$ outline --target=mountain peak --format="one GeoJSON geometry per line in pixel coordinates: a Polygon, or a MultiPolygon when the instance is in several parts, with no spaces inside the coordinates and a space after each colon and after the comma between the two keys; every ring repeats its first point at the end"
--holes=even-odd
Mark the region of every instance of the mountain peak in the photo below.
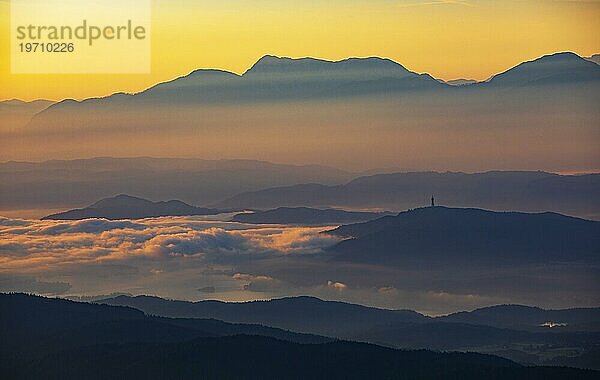
{"type": "Polygon", "coordinates": [[[576,54],[572,52],[559,52],[551,54],[545,55],[530,62],[567,62],[572,61],[572,62],[585,60],[583,58],[576,54]]]}
{"type": "Polygon", "coordinates": [[[263,56],[253,65],[264,64],[273,64],[286,60],[291,60],[291,58],[281,57],[280,57],[273,55],[268,55],[268,54],[263,56]]]}
{"type": "Polygon", "coordinates": [[[221,211],[212,209],[196,207],[178,200],[162,201],[156,202],[124,194],[120,194],[113,197],[102,199],[88,207],[81,209],[75,209],[47,216],[41,219],[66,220],[76,220],[92,218],[103,218],[112,220],[123,219],[139,219],[151,217],[172,216],[209,215],[214,215],[221,211]]]}
{"type": "Polygon", "coordinates": [[[115,196],[102,199],[91,205],[90,208],[96,208],[111,207],[125,205],[147,205],[152,203],[151,201],[141,198],[121,193],[115,196]]]}
{"type": "Polygon", "coordinates": [[[491,78],[489,84],[516,86],[525,86],[533,84],[554,84],[593,81],[600,80],[600,67],[596,64],[583,58],[572,52],[561,52],[547,55],[546,55],[531,61],[524,62],[506,71],[491,78]]]}
{"type": "Polygon", "coordinates": [[[360,71],[366,74],[373,74],[393,76],[405,76],[408,74],[414,74],[399,64],[387,58],[374,57],[358,58],[354,57],[336,61],[332,61],[308,57],[299,58],[281,57],[270,55],[265,55],[258,60],[244,75],[267,74],[276,74],[313,73],[311,74],[326,72],[329,74],[333,72],[338,73],[352,73],[360,71]]]}

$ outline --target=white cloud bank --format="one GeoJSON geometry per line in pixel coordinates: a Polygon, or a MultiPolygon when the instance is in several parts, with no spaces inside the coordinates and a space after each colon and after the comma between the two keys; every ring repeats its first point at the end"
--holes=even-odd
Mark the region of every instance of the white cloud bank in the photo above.
{"type": "Polygon", "coordinates": [[[76,264],[94,264],[115,261],[127,261],[148,259],[159,260],[171,260],[181,257],[194,257],[209,262],[225,262],[241,257],[269,257],[292,254],[319,253],[323,248],[336,242],[335,238],[318,234],[323,228],[294,227],[260,228],[233,223],[200,221],[193,218],[167,217],[132,221],[112,221],[101,219],[91,219],[76,221],[46,221],[0,218],[0,273],[15,270],[25,272],[76,264]]]}

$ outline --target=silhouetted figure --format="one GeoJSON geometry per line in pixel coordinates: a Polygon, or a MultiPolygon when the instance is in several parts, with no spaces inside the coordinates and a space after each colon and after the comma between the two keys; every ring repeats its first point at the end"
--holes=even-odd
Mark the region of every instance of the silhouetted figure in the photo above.
{"type": "Polygon", "coordinates": [[[435,207],[435,200],[433,195],[432,194],[431,201],[431,207],[435,207]]]}

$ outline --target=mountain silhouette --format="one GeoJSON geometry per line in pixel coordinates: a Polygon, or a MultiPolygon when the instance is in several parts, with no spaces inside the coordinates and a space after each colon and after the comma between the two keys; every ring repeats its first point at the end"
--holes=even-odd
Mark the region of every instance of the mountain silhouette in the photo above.
{"type": "Polygon", "coordinates": [[[429,318],[413,311],[405,310],[388,310],[334,301],[324,301],[317,298],[305,296],[276,299],[269,301],[256,301],[240,303],[227,303],[219,301],[200,301],[196,302],[172,301],[156,297],[146,296],[129,297],[124,295],[112,298],[96,301],[103,304],[128,306],[142,310],[148,314],[182,318],[212,318],[234,323],[257,323],[299,332],[310,331],[315,334],[324,334],[330,336],[342,336],[349,331],[353,331],[358,325],[373,325],[394,322],[412,322],[428,320],[429,318]]]}
{"type": "Polygon", "coordinates": [[[135,95],[126,101],[177,103],[182,104],[200,102],[207,103],[236,102],[317,98],[333,96],[350,96],[403,91],[428,90],[445,86],[426,74],[421,75],[408,70],[401,65],[388,59],[376,58],[352,58],[336,62],[309,58],[296,59],[271,56],[264,56],[241,76],[226,71],[201,69],[169,82],[159,84],[135,95]]]}
{"type": "Polygon", "coordinates": [[[600,308],[577,308],[558,310],[547,310],[535,307],[520,305],[498,305],[478,309],[468,312],[459,312],[437,318],[442,321],[449,322],[467,323],[474,325],[483,325],[524,330],[533,330],[538,331],[549,328],[543,325],[548,322],[552,322],[560,324],[553,328],[563,331],[584,331],[588,330],[595,331],[600,331],[600,308]]]}
{"type": "Polygon", "coordinates": [[[327,301],[307,296],[289,297],[264,301],[230,303],[209,300],[196,302],[172,300],[151,296],[135,296],[121,295],[116,297],[97,300],[100,304],[128,307],[141,310],[148,314],[176,318],[213,318],[234,323],[259,323],[300,332],[316,333],[328,336],[350,333],[375,327],[396,324],[423,324],[435,322],[454,323],[536,332],[550,331],[548,327],[542,325],[546,322],[560,322],[565,324],[552,331],[600,331],[600,308],[579,308],[555,310],[548,310],[537,307],[518,305],[499,305],[481,308],[466,312],[459,312],[437,317],[430,317],[408,310],[389,310],[335,301],[327,301]],[[303,316],[297,315],[303,310],[310,311],[309,315],[303,316]]]}
{"type": "Polygon", "coordinates": [[[321,224],[335,224],[350,223],[362,221],[366,221],[379,218],[390,213],[360,212],[353,212],[335,209],[319,209],[303,207],[279,207],[281,208],[263,211],[258,211],[250,213],[241,213],[234,216],[232,221],[245,223],[268,224],[298,224],[302,225],[321,224]]]}
{"type": "Polygon", "coordinates": [[[0,132],[5,131],[18,130],[27,124],[34,115],[45,109],[54,103],[53,101],[43,100],[36,100],[27,102],[17,99],[12,99],[10,100],[0,101],[0,132]]]}
{"type": "Polygon", "coordinates": [[[20,162],[12,161],[0,164],[0,207],[7,209],[22,209],[39,208],[68,209],[95,202],[99,199],[121,193],[135,194],[143,198],[158,199],[179,199],[189,204],[213,203],[241,192],[277,186],[311,182],[330,184],[345,182],[353,177],[351,173],[326,166],[312,165],[288,165],[252,160],[213,160],[141,157],[129,158],[98,157],[86,159],[66,160],[55,160],[40,162],[20,162]]]}
{"type": "Polygon", "coordinates": [[[321,59],[309,58],[300,58],[296,59],[285,57],[279,57],[271,55],[265,55],[256,62],[244,75],[253,75],[266,74],[270,75],[276,73],[290,74],[311,72],[316,73],[325,72],[344,75],[351,74],[356,74],[356,71],[367,73],[368,78],[379,78],[389,76],[395,76],[402,77],[414,75],[414,73],[408,70],[400,64],[391,60],[377,57],[361,58],[351,58],[338,61],[330,61],[321,59]]]}
{"type": "Polygon", "coordinates": [[[338,302],[325,301],[311,297],[291,297],[266,301],[227,303],[212,301],[193,302],[170,300],[146,296],[120,296],[97,301],[102,303],[132,307],[150,314],[168,317],[203,318],[213,318],[240,323],[259,323],[294,331],[378,344],[396,348],[413,349],[459,350],[481,352],[495,352],[504,357],[529,365],[556,364],[552,361],[546,361],[548,347],[579,347],[581,354],[567,358],[557,357],[561,364],[572,363],[588,368],[600,368],[592,359],[596,352],[594,344],[600,340],[600,308],[561,310],[545,310],[533,307],[510,305],[503,305],[432,318],[408,311],[400,312],[338,302]],[[563,322],[566,326],[551,328],[539,325],[548,321],[563,322]],[[539,352],[523,349],[524,342],[540,348],[539,352]],[[473,318],[482,314],[486,318],[473,318]],[[531,314],[536,314],[536,318],[529,318],[531,314]]]}
{"type": "Polygon", "coordinates": [[[524,367],[512,361],[494,356],[474,353],[455,353],[399,350],[370,344],[331,340],[326,338],[292,333],[260,326],[234,325],[212,320],[162,318],[149,316],[130,308],[83,303],[18,294],[0,294],[0,306],[9,312],[0,314],[0,329],[3,338],[0,342],[0,373],[3,378],[20,379],[43,378],[78,379],[132,378],[136,379],[183,378],[220,379],[224,378],[331,379],[359,379],[367,377],[377,379],[426,379],[449,378],[472,379],[558,379],[566,376],[573,379],[591,379],[598,375],[594,371],[555,367],[524,367]]]}
{"type": "Polygon", "coordinates": [[[53,101],[41,99],[30,101],[25,101],[18,99],[11,99],[7,100],[0,101],[0,110],[4,111],[5,107],[16,107],[31,108],[36,109],[39,113],[39,111],[44,109],[56,102],[53,101]]]}
{"type": "Polygon", "coordinates": [[[322,343],[332,339],[309,334],[294,333],[280,329],[254,324],[232,324],[213,319],[189,319],[181,318],[177,319],[146,315],[141,311],[130,307],[80,302],[21,294],[0,294],[0,304],[3,310],[11,310],[1,316],[2,335],[6,342],[16,345],[28,345],[27,340],[43,339],[45,343],[57,344],[57,342],[46,341],[49,335],[58,335],[65,345],[76,345],[85,340],[107,343],[121,343],[134,341],[155,342],[188,340],[194,337],[213,337],[243,334],[268,336],[300,343],[322,343]]]}
{"type": "Polygon", "coordinates": [[[394,216],[388,216],[368,222],[342,226],[328,233],[353,238],[340,242],[330,249],[336,260],[376,264],[399,265],[406,262],[457,265],[510,265],[517,263],[577,262],[586,263],[598,263],[600,259],[598,255],[600,244],[600,222],[581,219],[548,212],[536,214],[512,212],[496,212],[478,209],[441,207],[437,206],[410,210],[394,216]]]}
{"type": "Polygon", "coordinates": [[[347,183],[340,185],[305,184],[272,188],[251,192],[242,193],[223,201],[215,203],[214,207],[246,209],[264,209],[278,207],[299,207],[376,208],[398,210],[405,210],[416,206],[428,204],[431,194],[438,194],[445,205],[463,207],[478,207],[498,210],[549,211],[594,218],[600,217],[600,203],[594,194],[600,192],[600,174],[580,175],[560,175],[542,172],[530,172],[495,171],[483,173],[435,172],[415,172],[380,174],[359,177],[347,183]]]}
{"type": "Polygon", "coordinates": [[[145,379],[297,379],[390,379],[409,380],[458,379],[469,380],[490,379],[555,380],[568,378],[572,380],[597,378],[599,372],[565,367],[525,367],[495,356],[470,353],[452,353],[425,351],[406,351],[352,342],[337,342],[314,345],[292,343],[265,337],[240,335],[220,338],[201,338],[179,343],[154,344],[142,343],[118,345],[114,344],[85,346],[50,354],[29,365],[23,362],[5,372],[12,378],[105,379],[110,378],[145,379]]]}
{"type": "Polygon", "coordinates": [[[20,133],[6,136],[5,160],[23,156],[17,147],[28,144],[40,159],[52,155],[46,136],[59,136],[52,149],[68,151],[73,155],[121,155],[130,148],[123,141],[135,142],[136,154],[192,157],[198,154],[199,145],[205,157],[222,157],[224,150],[233,149],[232,155],[298,163],[310,156],[310,161],[332,165],[352,165],[352,170],[362,170],[378,167],[433,168],[449,168],[472,171],[488,168],[537,168],[549,170],[590,170],[594,151],[592,143],[594,121],[599,117],[594,101],[598,96],[600,66],[571,53],[561,53],[517,66],[487,82],[458,86],[443,83],[427,74],[414,72],[395,62],[382,58],[351,58],[336,62],[307,58],[265,57],[241,75],[220,70],[201,69],[133,94],[118,93],[101,98],[61,101],[36,114],[20,133]],[[353,160],[346,160],[348,152],[352,152],[353,160]]]}
{"type": "MultiPolygon", "coordinates": [[[[291,58],[266,55],[260,59],[242,75],[215,69],[199,69],[176,79],[155,85],[136,94],[119,93],[103,98],[92,98],[81,101],[65,100],[52,105],[36,117],[32,124],[44,124],[43,120],[47,115],[59,110],[84,110],[98,106],[118,105],[130,107],[136,104],[164,104],[231,103],[268,100],[275,101],[330,97],[362,96],[419,91],[446,91],[457,87],[434,78],[427,74],[418,74],[391,60],[377,57],[361,58],[350,58],[339,61],[332,61],[310,58],[291,58]]],[[[600,80],[600,67],[574,53],[564,52],[544,56],[529,62],[525,62],[492,77],[490,81],[479,83],[475,86],[459,86],[465,89],[488,88],[503,86],[526,86],[563,83],[594,82],[600,80]]]]}
{"type": "Polygon", "coordinates": [[[192,206],[177,200],[154,202],[144,199],[123,194],[114,197],[103,199],[85,208],[71,210],[46,216],[41,220],[75,220],[91,218],[103,218],[111,220],[124,219],[139,219],[152,217],[173,216],[208,215],[213,215],[222,212],[218,210],[192,206]]]}
{"type": "Polygon", "coordinates": [[[567,52],[543,56],[535,60],[522,63],[515,67],[503,73],[494,76],[487,82],[481,84],[484,86],[513,86],[522,87],[526,86],[570,83],[596,81],[600,80],[600,67],[596,64],[585,59],[573,53],[567,52]]]}

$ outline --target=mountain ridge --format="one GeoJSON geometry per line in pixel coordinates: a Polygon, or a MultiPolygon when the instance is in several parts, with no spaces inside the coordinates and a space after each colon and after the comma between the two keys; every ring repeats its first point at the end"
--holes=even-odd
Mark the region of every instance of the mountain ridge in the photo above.
{"type": "MultiPolygon", "coordinates": [[[[339,68],[346,69],[354,65],[365,65],[364,69],[372,74],[376,73],[375,66],[385,66],[389,71],[370,77],[370,80],[395,78],[404,79],[411,77],[415,79],[421,78],[430,86],[440,86],[447,89],[454,88],[487,87],[499,85],[514,85],[517,79],[505,79],[512,75],[534,67],[547,67],[549,62],[575,63],[586,70],[571,77],[577,81],[586,79],[584,73],[590,73],[592,81],[600,80],[600,68],[593,66],[592,62],[572,52],[560,52],[542,56],[532,60],[523,62],[517,65],[491,77],[489,81],[472,83],[460,86],[453,85],[437,79],[426,73],[421,74],[408,70],[401,64],[388,58],[383,58],[374,56],[362,58],[352,57],[336,61],[308,57],[298,58],[281,57],[273,55],[266,55],[257,60],[254,64],[241,75],[229,71],[218,69],[196,69],[185,75],[153,85],[146,89],[136,93],[128,94],[120,92],[100,97],[86,99],[79,101],[67,99],[52,104],[47,108],[51,110],[69,104],[84,104],[90,102],[103,102],[121,96],[126,96],[134,100],[136,96],[152,94],[154,92],[171,88],[185,88],[193,85],[184,83],[192,79],[205,76],[216,76],[231,79],[239,79],[248,78],[256,74],[268,74],[294,72],[291,68],[295,70],[301,68],[313,73],[328,69],[339,68]],[[280,69],[273,71],[268,69],[280,69]]],[[[521,85],[529,85],[551,81],[557,75],[552,75],[539,78],[529,78],[521,85]]],[[[559,74],[574,73],[561,66],[559,74]]],[[[388,83],[384,88],[393,88],[393,84],[388,83]]],[[[568,78],[558,79],[562,82],[568,78]]],[[[414,86],[410,86],[406,89],[415,88],[414,86]]],[[[196,84],[202,86],[202,82],[196,84]]]]}
{"type": "Polygon", "coordinates": [[[593,194],[600,191],[600,173],[581,175],[566,175],[537,171],[492,171],[476,173],[452,172],[405,172],[378,174],[357,177],[345,183],[334,185],[308,184],[274,187],[251,192],[241,193],[219,202],[214,203],[212,207],[220,207],[258,209],[267,209],[277,207],[329,207],[347,209],[368,208],[395,210],[404,210],[429,203],[432,194],[439,198],[438,203],[456,207],[475,207],[496,210],[509,210],[533,212],[544,211],[552,211],[564,214],[596,218],[600,217],[600,202],[596,201],[593,194]]]}
{"type": "Polygon", "coordinates": [[[546,57],[523,68],[514,68],[488,82],[459,86],[442,83],[425,73],[408,72],[391,61],[375,59],[353,59],[337,63],[315,60],[284,60],[285,70],[269,69],[262,63],[243,75],[205,70],[159,84],[136,94],[118,94],[100,99],[91,99],[80,102],[68,101],[54,105],[39,113],[17,134],[7,136],[9,143],[2,156],[6,159],[23,157],[16,147],[25,142],[36,147],[36,157],[47,157],[51,154],[45,136],[65,136],[58,141],[61,150],[76,155],[120,155],[131,147],[122,143],[124,138],[136,142],[136,152],[141,155],[195,155],[200,145],[207,156],[218,157],[227,151],[239,156],[276,160],[298,161],[306,157],[339,166],[348,165],[345,153],[351,151],[362,160],[352,160],[353,171],[394,165],[417,168],[453,168],[475,171],[497,165],[502,168],[520,167],[565,170],[589,168],[594,158],[589,136],[594,137],[593,125],[598,113],[593,100],[599,96],[598,66],[574,55],[566,63],[548,63],[546,57]],[[458,143],[444,144],[447,140],[465,142],[470,149],[462,149],[458,143]],[[233,135],[248,142],[239,147],[231,139],[233,135]],[[107,144],[93,136],[105,136],[115,143],[107,144]],[[556,151],[568,151],[565,158],[555,156],[556,151]],[[368,156],[373,150],[379,150],[383,154],[368,156]],[[516,141],[513,133],[517,128],[521,131],[516,141]],[[573,149],[575,143],[581,144],[581,149],[573,149]],[[290,135],[297,136],[293,145],[290,135]],[[553,133],[541,133],[544,128],[553,133]],[[538,149],[528,149],[534,143],[538,149]],[[423,157],[415,152],[427,153],[423,157]]]}
{"type": "Polygon", "coordinates": [[[558,52],[560,53],[549,54],[533,60],[524,62],[506,71],[495,75],[488,81],[481,84],[492,86],[496,85],[505,86],[525,86],[537,84],[587,81],[589,80],[596,81],[600,80],[600,67],[572,52],[558,52]]]}
{"type": "Polygon", "coordinates": [[[372,212],[355,212],[338,209],[320,209],[304,207],[280,207],[275,209],[236,214],[231,220],[235,222],[261,224],[299,224],[303,225],[328,224],[338,224],[347,223],[370,220],[389,214],[389,212],[382,212],[378,213],[372,212]]]}
{"type": "Polygon", "coordinates": [[[312,182],[331,184],[345,182],[354,177],[353,173],[321,165],[295,165],[279,164],[267,161],[245,160],[212,160],[144,157],[128,158],[97,157],[92,159],[54,160],[39,162],[6,162],[0,164],[0,209],[43,209],[64,210],[82,207],[119,193],[132,194],[148,199],[178,199],[193,205],[209,204],[242,191],[261,189],[279,185],[312,182]]]}
{"type": "Polygon", "coordinates": [[[456,350],[493,353],[524,364],[554,364],[553,360],[545,361],[548,355],[552,356],[552,349],[542,349],[535,354],[527,349],[525,343],[540,347],[579,347],[587,353],[575,359],[560,359],[557,363],[572,363],[580,366],[598,368],[593,360],[594,344],[600,337],[600,307],[556,310],[545,310],[537,307],[521,306],[516,312],[511,305],[487,307],[505,318],[491,318],[476,320],[470,317],[487,309],[482,308],[467,312],[461,312],[435,317],[425,315],[400,313],[396,310],[382,309],[337,301],[326,301],[312,296],[300,296],[279,298],[263,301],[229,302],[215,301],[181,301],[164,299],[154,296],[120,296],[96,301],[100,303],[131,306],[150,314],[171,317],[211,317],[224,320],[236,320],[245,324],[261,319],[263,324],[288,330],[357,341],[373,343],[389,347],[408,349],[456,350]],[[543,322],[564,322],[555,327],[543,326],[543,322]],[[592,355],[589,359],[585,359],[586,355],[592,355]],[[532,312],[536,314],[532,319],[532,312]]]}
{"type": "Polygon", "coordinates": [[[345,341],[307,334],[300,334],[263,326],[243,324],[230,324],[216,320],[178,319],[146,315],[138,310],[19,294],[0,294],[0,305],[11,312],[0,314],[0,328],[3,338],[0,342],[0,373],[3,378],[99,378],[216,378],[356,379],[369,378],[419,379],[428,380],[442,378],[477,379],[484,378],[500,379],[509,378],[535,380],[593,378],[598,372],[573,368],[524,366],[508,359],[488,354],[469,352],[438,352],[424,349],[406,350],[360,342],[345,341]]]}
{"type": "Polygon", "coordinates": [[[549,212],[537,213],[501,212],[472,208],[453,208],[437,206],[418,208],[402,212],[395,216],[389,216],[367,222],[342,226],[326,233],[350,238],[335,245],[329,249],[334,255],[331,260],[396,265],[404,263],[459,265],[475,266],[479,265],[488,266],[510,265],[517,263],[573,262],[598,263],[600,259],[597,252],[600,247],[600,222],[571,217],[549,212]]]}
{"type": "Polygon", "coordinates": [[[268,325],[281,327],[288,330],[300,332],[309,330],[327,332],[329,336],[334,336],[352,328],[353,324],[362,321],[369,320],[373,323],[381,323],[385,321],[399,321],[410,322],[427,320],[428,318],[419,313],[408,310],[389,310],[337,301],[324,301],[318,298],[310,296],[286,297],[275,299],[271,301],[251,301],[236,303],[229,303],[213,300],[192,302],[184,301],[170,301],[154,296],[139,296],[135,297],[120,296],[94,302],[114,305],[119,305],[125,302],[133,304],[135,308],[141,309],[150,314],[166,316],[189,318],[197,318],[201,316],[207,316],[233,323],[241,323],[241,321],[254,321],[268,325]],[[334,314],[344,318],[340,320],[331,318],[334,314]]]}
{"type": "Polygon", "coordinates": [[[161,201],[155,202],[145,199],[124,194],[120,194],[113,197],[102,199],[85,208],[79,209],[75,209],[46,216],[41,220],[76,220],[92,218],[102,218],[111,220],[128,219],[140,219],[154,217],[179,216],[206,215],[214,215],[224,212],[220,210],[192,206],[181,201],[177,200],[161,201]]]}

